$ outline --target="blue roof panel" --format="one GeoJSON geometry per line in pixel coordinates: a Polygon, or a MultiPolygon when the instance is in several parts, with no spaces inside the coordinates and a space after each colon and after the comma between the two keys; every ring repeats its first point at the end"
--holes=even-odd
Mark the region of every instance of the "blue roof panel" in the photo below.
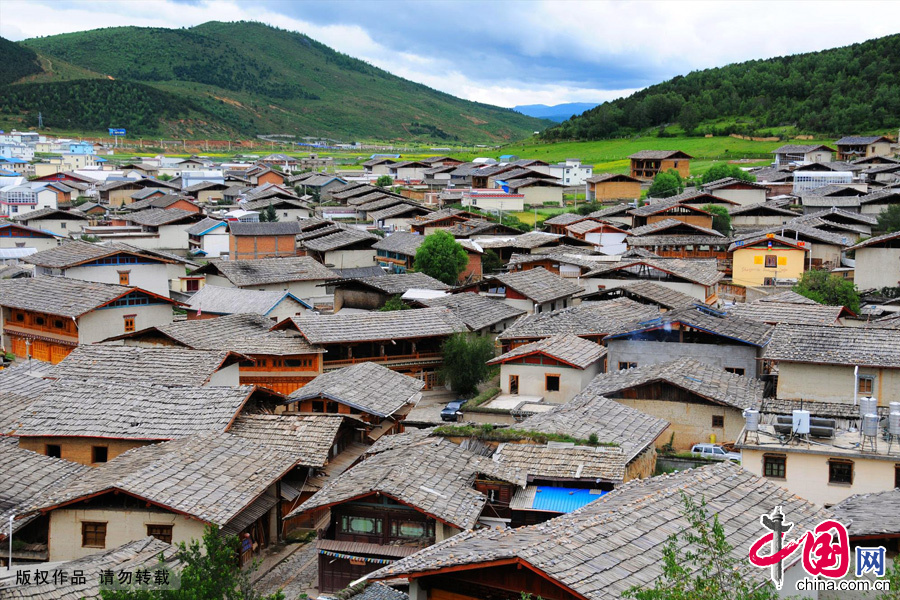
{"type": "Polygon", "coordinates": [[[598,499],[608,492],[585,489],[538,486],[532,509],[537,510],[549,511],[561,513],[569,513],[598,499]]]}

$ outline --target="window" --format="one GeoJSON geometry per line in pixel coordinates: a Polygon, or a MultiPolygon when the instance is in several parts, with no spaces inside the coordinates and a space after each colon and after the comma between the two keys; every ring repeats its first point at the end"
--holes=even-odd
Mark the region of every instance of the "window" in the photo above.
{"type": "Polygon", "coordinates": [[[548,392],[560,390],[560,375],[545,375],[545,388],[548,392]]]}
{"type": "Polygon", "coordinates": [[[92,456],[92,463],[106,463],[108,460],[108,447],[102,446],[92,446],[91,452],[92,456]]]}
{"type": "Polygon", "coordinates": [[[194,292],[199,291],[199,280],[195,279],[187,279],[186,282],[186,288],[185,288],[187,292],[194,292]]]}
{"type": "Polygon", "coordinates": [[[862,394],[867,394],[869,395],[873,393],[874,385],[874,377],[870,376],[860,376],[858,380],[858,392],[862,394]]]}
{"type": "Polygon", "coordinates": [[[726,367],[723,369],[727,372],[742,376],[745,375],[745,370],[744,368],[732,367],[726,367]]]}
{"type": "Polygon", "coordinates": [[[61,458],[61,446],[57,444],[47,444],[45,447],[45,454],[50,457],[61,458]]]}
{"type": "Polygon", "coordinates": [[[131,332],[135,331],[135,315],[125,315],[124,318],[124,332],[131,332]]]}
{"type": "Polygon", "coordinates": [[[382,532],[382,523],[381,519],[370,517],[342,516],[341,521],[341,530],[345,533],[369,535],[380,535],[382,532]]]}
{"type": "Polygon", "coordinates": [[[618,365],[618,369],[621,370],[633,368],[637,368],[637,363],[635,362],[619,362],[618,365]]]}
{"type": "Polygon", "coordinates": [[[724,416],[720,415],[712,415],[712,428],[724,428],[724,416]]]}
{"type": "Polygon", "coordinates": [[[44,317],[38,316],[34,318],[34,321],[35,325],[39,326],[43,326],[44,325],[46,321],[45,321],[44,317]]]}
{"type": "Polygon", "coordinates": [[[16,313],[15,318],[16,321],[19,322],[24,322],[25,318],[24,314],[22,313],[16,313]]]}
{"type": "Polygon", "coordinates": [[[831,459],[828,461],[829,471],[829,483],[842,484],[852,484],[853,474],[853,461],[837,459],[831,459]]]}
{"type": "Polygon", "coordinates": [[[786,456],[782,455],[764,455],[763,460],[763,473],[765,477],[777,478],[784,479],[786,476],[786,456]]]}
{"type": "Polygon", "coordinates": [[[53,323],[54,328],[61,329],[65,327],[63,320],[59,319],[55,319],[53,323]]]}
{"type": "Polygon", "coordinates": [[[312,401],[312,412],[317,413],[325,413],[325,405],[324,401],[312,401]]]}
{"type": "Polygon", "coordinates": [[[419,538],[426,537],[428,533],[427,523],[419,521],[395,521],[391,523],[391,533],[392,537],[414,538],[419,538]]]}
{"type": "Polygon", "coordinates": [[[900,464],[896,465],[895,466],[895,478],[894,487],[896,488],[900,488],[900,464]]]}
{"type": "Polygon", "coordinates": [[[61,222],[60,225],[61,229],[66,229],[66,225],[68,225],[64,222],[61,222]]]}
{"type": "Polygon", "coordinates": [[[129,285],[130,279],[130,271],[118,271],[119,277],[119,284],[125,286],[129,285]]]}
{"type": "Polygon", "coordinates": [[[765,255],[764,260],[765,258],[765,265],[764,263],[765,268],[777,268],[777,255],[765,255]]]}
{"type": "Polygon", "coordinates": [[[172,543],[172,537],[173,525],[157,525],[147,524],[147,535],[155,538],[166,543],[172,543]]]}
{"type": "Polygon", "coordinates": [[[106,528],[107,524],[104,522],[82,522],[82,547],[105,548],[106,528]]]}

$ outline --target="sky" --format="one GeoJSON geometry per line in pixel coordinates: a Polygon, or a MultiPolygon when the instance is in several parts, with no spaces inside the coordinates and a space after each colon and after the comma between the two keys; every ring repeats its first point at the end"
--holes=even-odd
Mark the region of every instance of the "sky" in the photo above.
{"type": "Polygon", "coordinates": [[[337,50],[414,81],[466,99],[504,106],[577,102],[603,103],[680,74],[730,63],[838,47],[900,32],[900,1],[813,2],[721,1],[499,0],[464,1],[324,0],[89,0],[0,0],[0,36],[13,40],[113,26],[188,27],[213,20],[227,21],[246,20],[259,21],[303,33],[337,50]]]}

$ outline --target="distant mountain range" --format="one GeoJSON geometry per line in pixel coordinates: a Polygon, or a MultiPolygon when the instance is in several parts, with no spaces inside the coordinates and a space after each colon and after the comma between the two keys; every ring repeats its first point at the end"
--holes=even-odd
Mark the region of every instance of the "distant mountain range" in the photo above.
{"type": "Polygon", "coordinates": [[[188,137],[248,137],[261,134],[288,134],[298,136],[321,136],[350,141],[365,139],[409,141],[503,143],[528,136],[552,123],[500,107],[463,100],[402,78],[334,50],[302,34],[251,22],[211,22],[185,29],[117,27],[31,39],[17,44],[0,38],[0,120],[10,126],[34,126],[39,111],[46,127],[72,131],[102,131],[109,127],[128,128],[134,135],[188,137]]]}
{"type": "Polygon", "coordinates": [[[595,107],[599,103],[565,103],[551,106],[540,104],[514,106],[513,110],[528,116],[545,119],[557,122],[561,122],[580,114],[595,107]]]}

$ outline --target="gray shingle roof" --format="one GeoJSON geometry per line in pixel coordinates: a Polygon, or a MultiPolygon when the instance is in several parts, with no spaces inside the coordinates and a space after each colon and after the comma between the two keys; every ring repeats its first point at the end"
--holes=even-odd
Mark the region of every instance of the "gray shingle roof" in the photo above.
{"type": "Polygon", "coordinates": [[[425,236],[406,232],[396,232],[387,235],[372,246],[375,250],[381,250],[403,254],[407,256],[415,256],[419,246],[423,243],[425,236]]]}
{"type": "Polygon", "coordinates": [[[307,249],[322,252],[335,250],[363,242],[374,241],[380,239],[376,235],[354,228],[346,228],[339,231],[312,239],[302,241],[302,245],[307,249]]]}
{"type": "Polygon", "coordinates": [[[533,354],[544,354],[583,370],[596,362],[606,355],[606,348],[594,342],[583,339],[571,334],[548,337],[535,342],[516,347],[516,348],[489,361],[488,364],[499,364],[509,360],[533,354]]]}
{"type": "Polygon", "coordinates": [[[344,502],[370,492],[377,492],[400,501],[436,518],[462,529],[469,529],[475,525],[488,498],[473,488],[475,476],[480,473],[521,486],[525,485],[525,474],[515,469],[511,469],[463,449],[455,444],[440,438],[424,438],[419,442],[400,449],[382,452],[368,458],[328,483],[289,516],[314,509],[344,502]]]}
{"type": "Polygon", "coordinates": [[[314,344],[415,338],[419,337],[442,336],[469,331],[464,323],[450,310],[441,308],[427,308],[417,310],[377,312],[362,314],[340,314],[325,316],[304,316],[292,318],[293,324],[310,343],[314,344]]]}
{"type": "Polygon", "coordinates": [[[638,237],[634,237],[630,236],[626,237],[626,243],[633,247],[648,246],[646,247],[669,246],[698,245],[707,245],[711,246],[724,247],[730,244],[731,238],[725,237],[718,237],[703,235],[684,235],[674,234],[672,235],[646,235],[638,237]]]}
{"type": "Polygon", "coordinates": [[[693,305],[697,300],[693,297],[673,289],[651,281],[635,281],[621,286],[602,289],[582,296],[598,300],[602,300],[607,297],[611,298],[620,295],[630,298],[639,298],[669,310],[693,305]]]}
{"type": "Polygon", "coordinates": [[[658,307],[645,305],[626,298],[621,298],[613,300],[587,303],[554,311],[530,315],[521,318],[497,337],[501,339],[542,338],[555,335],[570,334],[581,336],[606,334],[636,319],[649,320],[659,315],[658,307]]]}
{"type": "Polygon", "coordinates": [[[247,223],[238,221],[229,223],[229,230],[233,236],[261,236],[272,235],[276,236],[287,235],[296,235],[300,233],[300,227],[298,221],[260,222],[259,223],[247,222],[247,223]]]}
{"type": "Polygon", "coordinates": [[[450,294],[439,298],[424,299],[419,302],[429,308],[448,308],[473,331],[477,331],[516,317],[523,315],[527,312],[511,306],[501,301],[491,298],[472,293],[450,294]]]}
{"type": "Polygon", "coordinates": [[[512,444],[506,443],[499,446],[491,459],[499,464],[525,472],[530,477],[544,477],[574,479],[587,479],[598,482],[602,480],[619,483],[624,481],[626,473],[626,456],[621,448],[602,446],[593,447],[587,446],[561,447],[527,444],[512,444]]]}
{"type": "Polygon", "coordinates": [[[643,150],[629,156],[630,159],[663,159],[671,157],[693,158],[682,151],[664,150],[643,150]]]}
{"type": "Polygon", "coordinates": [[[287,209],[297,208],[306,209],[310,209],[310,206],[298,198],[289,198],[265,198],[246,202],[241,205],[243,209],[253,211],[267,209],[270,204],[276,209],[282,208],[287,209]]]}
{"type": "Polygon", "coordinates": [[[745,319],[714,310],[704,305],[696,304],[695,306],[669,311],[652,320],[636,321],[623,326],[620,330],[610,332],[610,338],[625,337],[648,331],[664,329],[674,323],[679,323],[694,329],[759,347],[765,346],[770,340],[772,333],[772,327],[766,324],[745,319]]]}
{"type": "Polygon", "coordinates": [[[760,516],[780,505],[799,531],[813,528],[831,514],[772,483],[728,462],[716,465],[630,482],[580,509],[538,525],[506,530],[492,529],[462,533],[373,573],[369,578],[389,578],[414,573],[504,559],[519,559],[540,570],[550,578],[591,600],[615,600],[632,587],[649,585],[663,575],[663,550],[670,534],[682,539],[690,524],[683,515],[682,492],[698,502],[705,500],[708,512],[718,517],[733,550],[732,555],[743,576],[755,586],[769,581],[769,573],[746,562],[746,548],[766,531],[759,525],[760,516]]]}
{"type": "Polygon", "coordinates": [[[772,151],[772,153],[779,154],[804,153],[821,148],[834,152],[834,150],[824,145],[808,145],[788,144],[780,147],[772,151]]]}
{"type": "Polygon", "coordinates": [[[882,243],[900,239],[900,231],[897,232],[889,233],[874,237],[873,237],[848,248],[848,251],[853,251],[862,248],[877,246],[882,243]]]}
{"type": "Polygon", "coordinates": [[[630,214],[637,216],[652,216],[673,208],[680,208],[691,213],[704,214],[702,209],[685,204],[677,197],[658,200],[630,210],[630,214]]]}
{"type": "Polygon", "coordinates": [[[273,484],[298,463],[298,456],[272,449],[226,433],[196,435],[132,449],[103,464],[89,470],[67,485],[55,487],[30,499],[30,510],[46,509],[103,492],[118,490],[222,527],[237,517],[273,484]]]}
{"type": "Polygon", "coordinates": [[[388,417],[408,404],[413,404],[418,401],[420,392],[425,385],[423,381],[398,373],[376,363],[370,362],[364,362],[322,374],[288,396],[290,402],[324,397],[362,411],[381,417],[388,417]]]}
{"type": "MultiPolygon", "coordinates": [[[[518,235],[506,236],[506,235],[478,240],[478,244],[485,248],[502,248],[507,247],[527,249],[532,249],[550,245],[557,245],[562,237],[558,234],[552,234],[545,232],[534,231],[518,235]]],[[[463,223],[459,223],[455,227],[447,230],[456,235],[455,231],[464,228],[468,228],[479,224],[475,221],[470,221],[463,223]]],[[[478,234],[478,231],[470,231],[462,230],[461,233],[466,236],[478,234]]],[[[487,221],[483,226],[488,228],[497,226],[499,224],[487,221]]]]}
{"type": "Polygon", "coordinates": [[[201,220],[199,213],[177,208],[171,209],[151,208],[130,214],[126,218],[126,220],[139,225],[148,226],[159,226],[176,223],[183,220],[192,219],[201,220]]]}
{"type": "Polygon", "coordinates": [[[756,239],[764,236],[769,233],[773,233],[788,238],[801,239],[808,238],[814,241],[844,247],[848,247],[852,245],[850,238],[846,236],[822,230],[803,222],[803,220],[793,219],[788,223],[763,229],[744,235],[735,237],[735,241],[740,240],[756,239]]]}
{"type": "Polygon", "coordinates": [[[749,213],[760,212],[766,214],[795,217],[796,213],[785,208],[785,203],[781,202],[776,202],[766,201],[768,202],[757,203],[733,207],[729,208],[729,214],[733,216],[738,216],[749,213]]]}
{"type": "Polygon", "coordinates": [[[900,534],[900,489],[893,490],[876,493],[854,495],[844,500],[832,508],[837,520],[845,524],[849,523],[848,532],[851,537],[858,536],[875,536],[887,534],[892,535],[900,534]]]}
{"type": "Polygon", "coordinates": [[[614,263],[603,264],[583,276],[587,278],[593,277],[602,278],[607,274],[616,271],[624,270],[634,273],[636,279],[653,280],[652,274],[654,270],[695,283],[706,286],[711,286],[719,282],[725,276],[718,269],[716,259],[699,259],[646,258],[642,259],[630,259],[614,263]]]}
{"type": "Polygon", "coordinates": [[[409,600],[409,596],[405,593],[399,591],[379,582],[373,582],[368,585],[362,591],[346,599],[349,600],[409,600]]]}
{"type": "Polygon", "coordinates": [[[786,302],[762,301],[756,301],[749,303],[739,303],[727,308],[728,313],[743,318],[770,324],[784,323],[795,324],[822,325],[835,325],[845,308],[839,306],[831,306],[816,304],[811,305],[786,302]]]}
{"type": "Polygon", "coordinates": [[[860,205],[875,203],[880,201],[889,200],[893,200],[893,203],[900,203],[900,189],[892,188],[888,188],[869,193],[859,198],[860,205]]]}
{"type": "Polygon", "coordinates": [[[378,276],[346,279],[332,283],[338,288],[347,286],[352,287],[356,284],[360,284],[387,294],[402,294],[411,289],[444,290],[451,289],[448,285],[422,272],[412,272],[408,273],[390,273],[378,276]]]}
{"type": "Polygon", "coordinates": [[[266,315],[283,301],[302,304],[304,303],[288,292],[275,290],[271,291],[264,291],[207,285],[191,297],[187,302],[189,309],[218,314],[248,313],[266,315]]]}
{"type": "Polygon", "coordinates": [[[612,216],[616,216],[625,215],[632,207],[626,203],[621,203],[616,205],[611,206],[592,212],[588,216],[592,218],[604,218],[612,216]]]}
{"type": "Polygon", "coordinates": [[[836,145],[867,145],[881,140],[890,141],[883,136],[846,136],[836,141],[836,145]]]}
{"type": "Polygon", "coordinates": [[[0,371],[0,437],[14,431],[18,426],[28,407],[40,397],[53,381],[43,378],[53,366],[49,363],[38,361],[26,361],[0,371]]]}
{"type": "Polygon", "coordinates": [[[577,222],[592,218],[586,215],[582,215],[575,213],[567,212],[569,213],[562,213],[545,220],[543,225],[556,225],[567,226],[577,222]]]}
{"type": "Polygon", "coordinates": [[[886,329],[785,324],[779,324],[775,328],[770,342],[763,353],[763,358],[777,361],[871,367],[900,368],[900,330],[886,329]]]}
{"type": "Polygon", "coordinates": [[[538,267],[529,270],[510,272],[492,277],[496,281],[518,292],[537,303],[543,303],[567,297],[583,291],[583,287],[548,271],[542,267],[538,267]]]}
{"type": "Polygon", "coordinates": [[[316,467],[323,467],[329,462],[332,446],[345,417],[334,415],[242,414],[237,417],[229,430],[231,434],[271,448],[296,455],[303,466],[316,467]]]}
{"type": "Polygon", "coordinates": [[[16,435],[29,436],[97,437],[111,439],[165,440],[201,433],[226,431],[253,391],[253,386],[227,387],[174,387],[143,381],[111,381],[99,375],[97,379],[69,379],[57,381],[29,408],[16,435]]]}
{"type": "Polygon", "coordinates": [[[299,281],[322,281],[334,279],[334,273],[310,257],[286,257],[249,260],[217,261],[211,262],[190,274],[219,273],[237,287],[242,287],[299,281]]]}
{"type": "Polygon", "coordinates": [[[10,220],[21,222],[42,219],[50,217],[57,219],[88,220],[88,216],[76,209],[70,210],[65,210],[49,207],[45,208],[23,214],[11,216],[10,220]]]}
{"type": "Polygon", "coordinates": [[[191,350],[178,348],[150,348],[105,344],[80,345],[51,370],[48,376],[59,379],[81,379],[96,378],[117,382],[139,381],[165,384],[201,386],[206,384],[215,373],[238,357],[226,351],[191,350]]]}
{"type": "Polygon", "coordinates": [[[128,254],[140,256],[145,260],[165,262],[165,259],[147,254],[139,249],[125,249],[116,244],[106,245],[100,245],[76,240],[72,240],[59,246],[38,252],[25,258],[24,262],[48,268],[65,268],[117,254],[128,254]]]}
{"type": "Polygon", "coordinates": [[[633,368],[599,374],[590,384],[590,388],[593,392],[613,398],[615,394],[634,387],[657,382],[663,382],[682,388],[718,404],[729,406],[741,409],[758,407],[763,397],[764,385],[760,380],[727,372],[722,368],[706,364],[695,359],[685,357],[670,362],[643,365],[633,368]]]}
{"type": "Polygon", "coordinates": [[[720,237],[724,238],[726,236],[715,230],[688,223],[672,218],[668,218],[650,224],[634,228],[630,232],[629,238],[651,235],[676,227],[686,228],[696,232],[698,234],[710,237],[720,237]]]}
{"type": "Polygon", "coordinates": [[[395,218],[413,212],[430,212],[430,210],[420,205],[412,203],[398,204],[368,213],[369,220],[378,221],[391,218],[395,218]]]}
{"type": "Polygon", "coordinates": [[[0,280],[0,305],[66,317],[76,318],[138,288],[134,288],[112,284],[89,282],[64,277],[44,276],[43,277],[0,280]]]}
{"type": "MultiPolygon", "coordinates": [[[[289,335],[282,331],[270,331],[273,322],[263,316],[255,314],[238,313],[211,319],[190,320],[180,321],[146,330],[149,333],[159,332],[187,347],[199,350],[227,350],[244,354],[284,356],[324,352],[319,348],[312,346],[302,337],[289,335]]],[[[137,332],[134,336],[139,336],[143,332],[137,332]]]]}
{"type": "Polygon", "coordinates": [[[225,223],[224,221],[207,217],[193,225],[185,230],[190,235],[199,235],[211,228],[219,224],[225,223]]]}

